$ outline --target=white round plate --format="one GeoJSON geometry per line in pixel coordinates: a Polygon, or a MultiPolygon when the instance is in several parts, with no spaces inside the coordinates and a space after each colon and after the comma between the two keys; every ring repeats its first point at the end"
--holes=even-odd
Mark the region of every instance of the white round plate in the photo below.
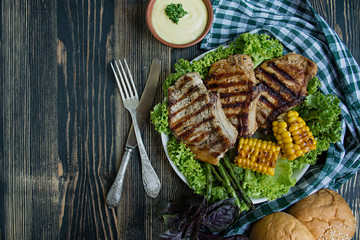
{"type": "MultiPolygon", "coordinates": [[[[186,178],[174,163],[173,163],[168,154],[167,147],[167,143],[169,140],[169,136],[163,133],[162,132],[161,137],[161,138],[164,150],[168,160],[170,163],[173,169],[182,180],[188,185],[189,185],[186,179],[186,178]]],[[[308,164],[301,169],[298,169],[294,171],[292,177],[296,179],[296,182],[300,180],[301,177],[305,174],[308,169],[310,165],[308,164]]],[[[255,204],[261,203],[269,200],[266,198],[251,198],[252,202],[255,204]]],[[[212,49],[198,56],[191,61],[198,60],[202,58],[208,53],[216,50],[217,49],[212,49]]],[[[228,47],[228,45],[223,45],[224,48],[228,47]]]]}

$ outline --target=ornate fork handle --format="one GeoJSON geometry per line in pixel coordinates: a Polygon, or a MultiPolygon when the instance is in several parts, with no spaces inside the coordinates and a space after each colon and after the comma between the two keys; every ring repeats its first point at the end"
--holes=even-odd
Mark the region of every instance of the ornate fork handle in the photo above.
{"type": "Polygon", "coordinates": [[[135,111],[130,111],[133,122],[134,128],[140,154],[142,166],[142,176],[144,188],[149,197],[156,198],[159,193],[161,188],[161,184],[159,179],[156,173],[151,164],[145,149],[137,122],[135,111]]]}
{"type": "Polygon", "coordinates": [[[119,203],[121,198],[122,191],[122,187],[124,182],[124,178],[126,173],[127,166],[128,164],[134,148],[129,147],[125,147],[125,152],[124,152],[120,167],[117,175],[112,186],[111,187],[108,193],[106,201],[109,208],[112,208],[116,207],[119,203]]]}

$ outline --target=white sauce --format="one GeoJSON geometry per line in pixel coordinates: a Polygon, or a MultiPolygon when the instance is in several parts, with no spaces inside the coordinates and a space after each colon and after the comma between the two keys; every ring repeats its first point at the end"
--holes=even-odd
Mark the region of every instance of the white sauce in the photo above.
{"type": "Polygon", "coordinates": [[[156,32],[161,38],[170,43],[177,44],[185,44],[190,42],[198,38],[203,32],[206,26],[208,17],[206,5],[204,4],[203,0],[157,0],[153,6],[152,15],[152,24],[156,32]],[[184,10],[188,12],[184,17],[180,18],[178,24],[173,23],[165,13],[165,9],[167,5],[172,3],[177,4],[181,3],[184,10]]]}

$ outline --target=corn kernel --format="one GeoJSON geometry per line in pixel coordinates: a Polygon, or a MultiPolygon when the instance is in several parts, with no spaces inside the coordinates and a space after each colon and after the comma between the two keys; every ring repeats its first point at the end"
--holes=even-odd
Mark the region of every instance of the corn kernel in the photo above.
{"type": "Polygon", "coordinates": [[[298,117],[292,116],[293,117],[289,117],[287,121],[289,123],[294,123],[298,121],[298,117]]]}
{"type": "Polygon", "coordinates": [[[309,146],[304,146],[302,149],[302,150],[304,154],[310,151],[310,150],[309,146]]]}
{"type": "Polygon", "coordinates": [[[284,131],[281,135],[282,138],[287,138],[291,137],[291,133],[288,131],[284,131]]]}
{"type": "Polygon", "coordinates": [[[276,133],[278,132],[279,128],[276,126],[272,128],[273,132],[276,133]]]}
{"type": "Polygon", "coordinates": [[[293,147],[294,150],[296,151],[301,149],[299,145],[298,144],[294,144],[293,147]]]}
{"type": "Polygon", "coordinates": [[[288,124],[284,121],[280,121],[282,122],[279,122],[278,127],[280,129],[286,129],[287,125],[288,124]]]}
{"type": "Polygon", "coordinates": [[[296,150],[295,153],[295,155],[298,157],[302,155],[303,153],[303,151],[299,149],[300,150],[296,150]]]}
{"type": "Polygon", "coordinates": [[[298,117],[299,116],[298,112],[294,111],[290,111],[287,113],[287,117],[298,117]]]}
{"type": "Polygon", "coordinates": [[[262,141],[260,140],[258,141],[257,142],[255,146],[256,148],[260,148],[262,143],[262,141]]]}
{"type": "Polygon", "coordinates": [[[286,148],[285,153],[288,155],[294,155],[295,154],[295,150],[291,148],[287,149],[286,148]]]}
{"type": "Polygon", "coordinates": [[[286,143],[284,147],[286,149],[293,149],[294,148],[294,144],[292,143],[286,143]]]}
{"type": "Polygon", "coordinates": [[[292,125],[289,127],[289,131],[292,133],[299,128],[298,125],[292,125]]]}
{"type": "Polygon", "coordinates": [[[290,161],[291,161],[296,159],[296,155],[291,155],[286,158],[290,161]]]}
{"type": "Polygon", "coordinates": [[[304,147],[308,147],[308,143],[304,140],[305,141],[302,141],[299,145],[302,150],[304,147]]]}
{"type": "Polygon", "coordinates": [[[248,152],[250,148],[251,147],[247,144],[242,147],[243,151],[248,152]]]}

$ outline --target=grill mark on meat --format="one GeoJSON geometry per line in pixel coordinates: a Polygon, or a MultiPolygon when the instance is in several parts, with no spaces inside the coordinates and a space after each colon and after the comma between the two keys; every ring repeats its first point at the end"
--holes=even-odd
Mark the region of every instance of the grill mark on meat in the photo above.
{"type": "MultiPolygon", "coordinates": [[[[211,145],[213,147],[219,144],[221,144],[228,143],[228,139],[226,139],[223,135],[219,135],[217,140],[212,142],[211,145]]],[[[216,131],[220,131],[221,130],[219,126],[214,126],[214,128],[216,131]]]]}
{"type": "MultiPolygon", "coordinates": [[[[168,118],[172,118],[176,116],[179,113],[187,108],[188,108],[197,102],[201,101],[205,98],[205,94],[202,94],[197,97],[197,98],[192,100],[188,105],[184,105],[183,107],[178,109],[178,111],[174,112],[170,114],[169,112],[168,117],[168,118]]],[[[175,103],[171,105],[169,103],[169,106],[171,106],[175,105],[175,103]]],[[[185,114],[187,114],[186,112],[185,114]]]]}
{"type": "MultiPolygon", "coordinates": [[[[263,96],[260,96],[259,102],[260,102],[265,105],[269,108],[271,109],[275,109],[277,107],[271,103],[266,97],[262,95],[263,96]]],[[[260,114],[263,119],[266,119],[267,117],[267,113],[264,111],[258,110],[258,114],[260,114]]]]}
{"type": "Polygon", "coordinates": [[[222,104],[222,108],[224,109],[229,108],[238,108],[242,106],[243,104],[243,102],[234,102],[232,103],[222,104]]]}
{"type": "MultiPolygon", "coordinates": [[[[291,81],[295,81],[294,77],[293,79],[292,77],[289,73],[278,67],[275,62],[269,61],[267,64],[268,67],[270,67],[284,78],[287,80],[291,81]]],[[[294,69],[295,68],[291,67],[292,68],[294,69]]]]}
{"type": "Polygon", "coordinates": [[[214,119],[214,116],[213,116],[206,118],[199,122],[190,126],[186,131],[182,132],[179,136],[180,138],[187,139],[193,132],[203,124],[210,121],[214,119]]]}
{"type": "Polygon", "coordinates": [[[272,109],[276,108],[275,107],[275,105],[274,105],[263,95],[261,96],[260,97],[260,101],[267,106],[272,109]]]}
{"type": "Polygon", "coordinates": [[[215,80],[219,80],[231,78],[235,76],[240,76],[245,75],[245,72],[241,71],[236,71],[238,72],[222,73],[213,73],[211,76],[211,78],[215,80]]]}
{"type": "MultiPolygon", "coordinates": [[[[194,85],[196,86],[191,86],[186,93],[185,93],[176,101],[178,102],[182,101],[184,99],[190,95],[192,95],[190,94],[198,90],[198,86],[194,85]]],[[[172,105],[175,104],[174,102],[172,105]]]]}
{"type": "Polygon", "coordinates": [[[194,143],[199,142],[203,140],[211,134],[211,131],[208,131],[204,132],[200,132],[200,134],[195,137],[194,136],[192,140],[187,140],[191,143],[194,143]]]}
{"type": "MultiPolygon", "coordinates": [[[[268,81],[273,83],[280,87],[280,91],[281,91],[289,95],[291,95],[292,98],[296,98],[297,96],[297,94],[290,90],[284,83],[280,81],[276,75],[277,74],[272,74],[265,70],[261,67],[258,67],[259,72],[263,74],[263,75],[268,81]]],[[[261,82],[268,87],[271,91],[275,92],[275,91],[269,84],[264,81],[261,82]]],[[[281,97],[282,99],[284,98],[282,97],[281,97]]]]}
{"type": "Polygon", "coordinates": [[[234,89],[235,92],[222,93],[218,94],[220,95],[220,98],[227,98],[235,96],[240,96],[249,94],[251,92],[250,90],[244,91],[239,91],[238,89],[234,89]]]}
{"type": "Polygon", "coordinates": [[[188,84],[189,81],[191,81],[191,77],[187,76],[189,75],[184,75],[184,78],[182,82],[180,83],[178,88],[180,89],[184,89],[182,88],[187,84],[188,84]]]}
{"type": "Polygon", "coordinates": [[[236,116],[239,116],[239,113],[235,112],[233,113],[228,113],[227,112],[226,117],[229,118],[236,116]]]}
{"type": "Polygon", "coordinates": [[[172,124],[171,129],[175,131],[175,130],[179,128],[185,123],[188,123],[185,121],[187,121],[199,114],[208,108],[211,104],[209,103],[207,104],[206,104],[196,111],[189,114],[187,114],[183,117],[177,120],[177,122],[174,122],[175,126],[173,125],[172,124]]]}
{"type": "Polygon", "coordinates": [[[224,89],[237,86],[242,87],[242,86],[246,86],[248,84],[245,82],[229,82],[223,81],[225,82],[219,82],[208,84],[207,85],[208,88],[211,89],[219,89],[223,88],[224,89]]]}
{"type": "Polygon", "coordinates": [[[281,107],[274,109],[274,111],[270,114],[271,118],[271,119],[275,119],[278,116],[283,112],[303,102],[306,97],[307,96],[302,96],[297,99],[294,100],[294,101],[283,104],[281,107]]]}

